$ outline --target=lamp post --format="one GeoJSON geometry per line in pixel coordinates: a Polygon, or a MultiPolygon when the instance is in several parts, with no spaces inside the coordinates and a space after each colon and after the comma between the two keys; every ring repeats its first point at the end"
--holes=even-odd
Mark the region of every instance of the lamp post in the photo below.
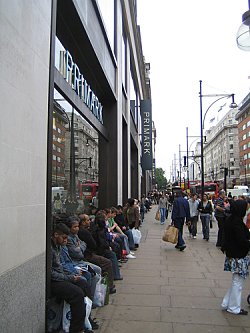
{"type": "Polygon", "coordinates": [[[248,0],[248,4],[249,10],[245,12],[242,16],[242,23],[239,29],[238,30],[236,37],[237,46],[242,50],[245,51],[250,51],[250,0],[248,0]]]}
{"type": "Polygon", "coordinates": [[[230,106],[231,108],[235,108],[238,106],[237,105],[234,100],[234,94],[209,94],[203,95],[202,92],[202,80],[199,81],[200,85],[199,97],[200,99],[200,130],[201,150],[201,194],[203,198],[204,190],[204,161],[203,138],[204,140],[203,134],[205,118],[208,112],[213,105],[220,100],[224,98],[232,98],[232,102],[230,106]],[[204,97],[218,97],[216,100],[211,103],[205,112],[203,117],[203,111],[202,98],[204,97]]]}

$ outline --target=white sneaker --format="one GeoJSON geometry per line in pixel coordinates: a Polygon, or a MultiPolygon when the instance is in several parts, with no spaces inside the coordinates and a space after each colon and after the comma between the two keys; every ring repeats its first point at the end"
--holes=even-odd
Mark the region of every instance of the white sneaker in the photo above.
{"type": "Polygon", "coordinates": [[[135,253],[131,251],[130,250],[129,254],[134,255],[135,253]]]}
{"type": "Polygon", "coordinates": [[[129,259],[136,259],[136,256],[132,255],[130,252],[127,256],[126,254],[126,258],[129,259]]]}
{"type": "Polygon", "coordinates": [[[196,239],[198,237],[194,236],[193,235],[193,239],[196,239]]]}

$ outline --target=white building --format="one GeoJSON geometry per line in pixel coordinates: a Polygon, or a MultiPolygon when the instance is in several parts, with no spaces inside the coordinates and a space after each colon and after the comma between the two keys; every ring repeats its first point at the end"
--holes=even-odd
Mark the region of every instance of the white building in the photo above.
{"type": "Polygon", "coordinates": [[[230,109],[228,113],[220,120],[216,126],[214,126],[207,131],[206,132],[206,143],[204,143],[204,171],[205,181],[212,181],[216,180],[223,184],[224,180],[224,174],[225,168],[228,168],[227,185],[228,188],[236,184],[237,180],[239,177],[239,147],[238,136],[237,121],[235,120],[235,116],[238,110],[236,109],[230,109]]]}

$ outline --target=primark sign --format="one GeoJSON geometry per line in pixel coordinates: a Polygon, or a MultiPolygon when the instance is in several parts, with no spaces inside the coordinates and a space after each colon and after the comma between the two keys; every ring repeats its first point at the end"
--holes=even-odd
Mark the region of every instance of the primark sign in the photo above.
{"type": "Polygon", "coordinates": [[[80,71],[79,68],[68,51],[60,51],[60,71],[63,76],[83,102],[89,109],[99,121],[103,125],[103,107],[100,102],[98,98],[80,71]]]}
{"type": "Polygon", "coordinates": [[[151,100],[141,100],[140,106],[141,110],[142,124],[142,168],[144,170],[152,170],[153,163],[152,152],[152,111],[151,100]]]}

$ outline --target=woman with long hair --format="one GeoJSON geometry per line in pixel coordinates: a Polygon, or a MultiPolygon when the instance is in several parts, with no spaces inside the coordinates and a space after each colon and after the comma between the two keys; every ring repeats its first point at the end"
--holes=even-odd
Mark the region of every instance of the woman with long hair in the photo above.
{"type": "Polygon", "coordinates": [[[224,231],[224,237],[225,239],[221,249],[226,255],[224,267],[224,271],[232,271],[232,284],[223,299],[222,305],[222,309],[227,311],[230,313],[240,315],[248,315],[247,311],[241,308],[241,300],[243,285],[245,280],[249,273],[248,268],[250,261],[249,250],[250,252],[250,233],[243,220],[246,213],[248,203],[244,200],[238,200],[236,201],[230,200],[230,209],[231,215],[226,219],[224,231]]]}

